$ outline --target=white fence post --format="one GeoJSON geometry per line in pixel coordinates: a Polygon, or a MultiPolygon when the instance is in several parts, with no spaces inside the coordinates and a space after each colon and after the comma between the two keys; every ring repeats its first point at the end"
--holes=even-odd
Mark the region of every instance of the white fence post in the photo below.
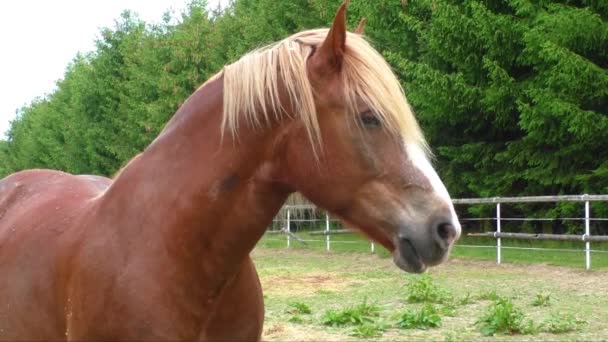
{"type": "Polygon", "coordinates": [[[290,224],[290,211],[291,210],[287,209],[287,225],[286,230],[287,228],[287,248],[290,248],[290,231],[291,233],[290,224]]]}
{"type": "Polygon", "coordinates": [[[375,251],[375,245],[373,241],[371,241],[371,247],[370,245],[371,251],[372,255],[375,251]]]}
{"type": "MultiPolygon", "coordinates": [[[[590,236],[590,205],[588,200],[586,200],[585,203],[585,236],[588,237],[590,236]]],[[[585,258],[586,270],[589,270],[591,266],[590,240],[589,242],[588,238],[585,244],[585,258]]],[[[585,199],[588,195],[584,195],[585,199]]]]}
{"type": "MultiPolygon", "coordinates": [[[[501,232],[501,204],[502,203],[498,202],[496,208],[496,213],[497,221],[496,232],[499,233],[501,232]]],[[[502,260],[501,253],[501,238],[497,236],[497,264],[500,265],[502,260]]]]}
{"type": "Polygon", "coordinates": [[[330,228],[330,224],[329,215],[330,214],[326,213],[326,251],[329,252],[330,250],[330,233],[329,235],[330,228]]]}

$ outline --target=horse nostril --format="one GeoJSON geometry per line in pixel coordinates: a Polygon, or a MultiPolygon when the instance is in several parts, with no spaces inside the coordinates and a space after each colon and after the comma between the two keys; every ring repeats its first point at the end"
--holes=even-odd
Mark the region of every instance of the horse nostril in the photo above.
{"type": "Polygon", "coordinates": [[[446,248],[453,243],[457,234],[455,228],[452,224],[448,223],[440,223],[437,227],[437,234],[440,239],[440,243],[443,247],[444,243],[446,248]]]}

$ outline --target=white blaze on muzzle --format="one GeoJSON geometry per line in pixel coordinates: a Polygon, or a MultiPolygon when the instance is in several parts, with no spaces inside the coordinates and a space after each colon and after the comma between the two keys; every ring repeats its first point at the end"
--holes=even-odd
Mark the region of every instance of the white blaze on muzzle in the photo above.
{"type": "Polygon", "coordinates": [[[420,146],[412,144],[406,144],[406,150],[409,158],[413,165],[421,171],[424,176],[426,176],[434,191],[438,196],[446,201],[446,204],[449,208],[452,216],[451,219],[451,223],[455,229],[457,234],[456,239],[461,235],[461,226],[453,206],[451,198],[445,186],[434,169],[431,165],[426,155],[420,146]]]}

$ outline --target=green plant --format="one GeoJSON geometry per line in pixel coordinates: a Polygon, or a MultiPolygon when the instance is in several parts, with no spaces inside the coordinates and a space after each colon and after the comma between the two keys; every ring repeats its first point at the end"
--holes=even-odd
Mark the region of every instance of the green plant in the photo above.
{"type": "Polygon", "coordinates": [[[375,318],[379,316],[379,306],[365,302],[354,307],[347,308],[339,311],[330,310],[325,312],[322,321],[324,325],[331,326],[360,325],[367,323],[373,323],[375,318]]]}
{"type": "Polygon", "coordinates": [[[577,320],[572,314],[567,314],[563,315],[556,313],[552,313],[542,324],[541,330],[547,332],[556,334],[569,332],[579,330],[581,326],[587,322],[581,320],[577,320]]]}
{"type": "Polygon", "coordinates": [[[452,342],[459,341],[455,332],[450,331],[445,333],[444,334],[444,340],[447,342],[452,342]]]}
{"type": "Polygon", "coordinates": [[[455,317],[456,315],[457,305],[453,302],[445,302],[439,309],[439,313],[443,315],[451,317],[455,317]]]}
{"type": "Polygon", "coordinates": [[[334,295],[335,293],[331,291],[320,289],[322,290],[318,290],[317,289],[316,294],[326,296],[334,295]]]}
{"type": "Polygon", "coordinates": [[[421,310],[417,312],[411,311],[406,311],[398,315],[398,320],[396,326],[403,329],[421,329],[425,330],[431,328],[439,327],[441,324],[441,318],[438,313],[436,309],[432,305],[426,304],[421,310]]]}
{"type": "Polygon", "coordinates": [[[540,306],[545,307],[550,306],[550,294],[548,294],[546,295],[538,293],[540,294],[537,294],[533,302],[532,303],[533,306],[540,306]]]}
{"type": "Polygon", "coordinates": [[[538,331],[538,327],[535,326],[532,320],[526,320],[522,311],[515,307],[509,299],[502,298],[498,298],[489,306],[487,310],[475,324],[480,326],[481,333],[485,336],[492,336],[496,334],[533,334],[538,331]]]}
{"type": "Polygon", "coordinates": [[[353,336],[367,338],[377,337],[381,336],[386,329],[386,324],[370,323],[365,323],[360,325],[359,325],[354,328],[351,334],[353,336]]]}
{"type": "Polygon", "coordinates": [[[410,303],[420,303],[424,302],[439,303],[443,303],[450,300],[451,298],[450,294],[445,290],[440,288],[434,284],[432,278],[426,274],[411,280],[407,286],[408,296],[407,298],[410,303]]]}
{"type": "Polygon", "coordinates": [[[304,303],[300,302],[293,302],[288,304],[289,308],[287,311],[288,313],[296,315],[299,314],[310,314],[313,312],[312,311],[308,305],[304,303]]]}
{"type": "Polygon", "coordinates": [[[501,298],[500,297],[496,292],[497,291],[493,290],[488,292],[483,293],[477,297],[481,300],[488,300],[495,301],[501,298]]]}
{"type": "Polygon", "coordinates": [[[304,322],[304,318],[303,320],[302,316],[295,314],[297,315],[294,315],[288,319],[288,322],[295,323],[302,323],[304,322]]]}
{"type": "Polygon", "coordinates": [[[474,296],[471,296],[470,292],[467,292],[465,296],[458,301],[458,304],[461,305],[466,305],[474,303],[475,301],[473,297],[474,296]]]}

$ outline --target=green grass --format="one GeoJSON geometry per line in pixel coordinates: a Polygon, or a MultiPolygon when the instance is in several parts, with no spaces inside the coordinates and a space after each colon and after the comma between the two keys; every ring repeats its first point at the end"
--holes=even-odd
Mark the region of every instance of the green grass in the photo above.
{"type": "Polygon", "coordinates": [[[496,298],[488,307],[486,311],[480,319],[476,323],[479,327],[481,333],[485,336],[493,336],[497,334],[507,334],[511,335],[516,334],[536,334],[539,330],[532,320],[526,319],[522,310],[516,307],[510,299],[504,298],[496,298]]]}
{"type": "Polygon", "coordinates": [[[536,297],[532,303],[533,306],[544,306],[542,307],[550,306],[551,304],[551,298],[550,294],[537,294],[536,297]]]}
{"type": "Polygon", "coordinates": [[[382,336],[383,332],[386,330],[386,326],[382,324],[374,323],[367,323],[365,324],[359,325],[354,328],[351,334],[353,336],[367,338],[374,338],[382,336]]]}
{"type": "Polygon", "coordinates": [[[561,334],[581,330],[586,323],[585,321],[574,318],[576,317],[572,314],[565,314],[553,313],[542,323],[541,327],[542,331],[549,332],[555,334],[561,334]]]}
{"type": "Polygon", "coordinates": [[[290,313],[296,315],[311,314],[312,312],[310,308],[307,304],[300,302],[294,302],[289,304],[290,310],[289,308],[288,313],[290,313]]]}
{"type": "MultiPolygon", "coordinates": [[[[585,268],[584,243],[572,241],[533,241],[511,240],[502,239],[502,263],[515,264],[530,264],[539,263],[558,266],[565,266],[577,268],[585,268]],[[509,249],[512,248],[536,248],[559,249],[564,251],[509,249]]],[[[462,236],[451,253],[451,257],[456,258],[478,260],[496,260],[496,240],[487,238],[462,236]]],[[[366,238],[356,234],[340,234],[330,236],[330,247],[332,252],[350,252],[371,253],[370,242],[366,238]]],[[[325,235],[311,235],[305,232],[301,232],[296,235],[305,240],[319,240],[306,242],[306,245],[293,239],[291,241],[291,249],[309,249],[322,251],[326,249],[325,235]]],[[[607,253],[597,252],[592,252],[591,267],[595,269],[608,268],[608,250],[608,243],[591,243],[591,249],[603,251],[607,253]]],[[[286,236],[282,234],[266,234],[257,245],[269,248],[286,248],[286,236]]],[[[382,257],[389,257],[387,251],[376,243],[375,249],[377,254],[382,257]]]]}
{"type": "Polygon", "coordinates": [[[379,307],[375,305],[371,305],[365,302],[356,306],[340,310],[330,310],[326,311],[323,317],[323,325],[332,326],[359,325],[367,324],[375,322],[375,318],[379,316],[379,307]]]}
{"type": "Polygon", "coordinates": [[[493,340],[510,341],[601,340],[608,336],[608,296],[603,295],[608,279],[608,272],[600,270],[588,272],[579,269],[541,265],[497,265],[493,262],[457,259],[451,259],[440,266],[432,268],[424,275],[414,275],[400,271],[390,259],[367,253],[328,252],[301,248],[269,248],[258,246],[252,255],[262,283],[265,299],[265,325],[263,339],[269,341],[329,340],[493,340]],[[490,322],[497,320],[496,326],[517,327],[503,330],[496,329],[493,336],[484,336],[480,322],[485,318],[490,322]],[[534,306],[534,301],[550,292],[550,306],[534,306]],[[415,292],[420,300],[410,301],[410,295],[415,292]],[[495,309],[499,300],[504,300],[502,309],[495,309]],[[580,318],[589,318],[589,322],[583,322],[580,318]]]}
{"type": "Polygon", "coordinates": [[[418,311],[406,311],[398,315],[399,319],[396,325],[398,328],[405,329],[420,329],[424,330],[432,328],[436,328],[441,326],[441,317],[438,312],[436,308],[432,305],[426,304],[418,311]]]}
{"type": "Polygon", "coordinates": [[[451,296],[448,292],[434,284],[431,277],[427,275],[423,275],[409,281],[407,288],[408,295],[407,298],[410,303],[445,303],[451,300],[451,296]]]}

